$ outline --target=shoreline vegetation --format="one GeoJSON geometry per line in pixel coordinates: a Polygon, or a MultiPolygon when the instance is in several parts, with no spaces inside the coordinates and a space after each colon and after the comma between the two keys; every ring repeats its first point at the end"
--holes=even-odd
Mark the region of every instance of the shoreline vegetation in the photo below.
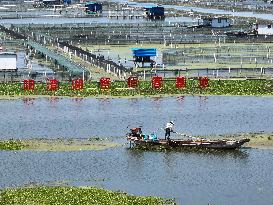
{"type": "Polygon", "coordinates": [[[110,140],[96,137],[93,138],[87,139],[24,139],[20,140],[14,139],[4,140],[0,140],[0,150],[10,150],[41,151],[81,151],[92,150],[97,151],[112,148],[114,148],[121,145],[110,140]]]}
{"type": "Polygon", "coordinates": [[[134,88],[128,88],[126,81],[119,81],[111,82],[110,89],[100,89],[98,82],[85,82],[83,90],[73,90],[71,87],[71,83],[59,83],[59,89],[55,91],[51,91],[47,90],[46,83],[37,83],[34,90],[24,91],[22,83],[4,83],[0,84],[0,99],[20,98],[29,96],[32,97],[39,97],[43,96],[48,97],[52,96],[59,97],[99,97],[139,97],[162,96],[189,95],[225,95],[248,96],[264,96],[273,95],[273,80],[257,79],[210,79],[208,87],[204,88],[200,87],[198,79],[187,79],[185,88],[176,88],[176,83],[175,79],[165,79],[162,83],[162,87],[157,89],[153,88],[150,81],[139,81],[138,87],[134,88]]]}
{"type": "Polygon", "coordinates": [[[105,190],[105,189],[93,187],[69,187],[61,186],[57,187],[43,186],[33,186],[35,187],[12,188],[8,188],[0,191],[0,205],[10,205],[21,204],[28,205],[39,204],[48,205],[53,204],[64,205],[71,204],[76,205],[99,204],[126,204],[143,205],[147,204],[152,205],[165,205],[178,204],[172,199],[164,199],[159,197],[149,196],[136,196],[132,195],[122,192],[105,190]]]}
{"type": "MultiPolygon", "coordinates": [[[[0,140],[0,150],[13,151],[11,150],[18,151],[53,151],[58,152],[69,151],[84,151],[89,150],[97,151],[122,146],[122,142],[115,142],[109,138],[105,138],[93,137],[95,138],[83,139],[24,139],[18,140],[20,139],[14,139],[0,140]]],[[[247,148],[264,149],[273,149],[273,133],[238,133],[240,134],[228,135],[206,136],[194,136],[196,137],[210,139],[227,139],[231,140],[232,139],[237,140],[245,138],[249,138],[250,142],[246,143],[243,147],[247,148]]]]}

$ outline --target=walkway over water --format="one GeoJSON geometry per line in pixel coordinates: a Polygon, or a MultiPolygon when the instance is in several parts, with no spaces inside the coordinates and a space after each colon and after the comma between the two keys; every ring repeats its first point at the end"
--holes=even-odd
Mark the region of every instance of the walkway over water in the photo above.
{"type": "Polygon", "coordinates": [[[32,41],[29,41],[25,44],[27,44],[27,46],[32,48],[39,52],[47,58],[45,59],[49,58],[54,61],[55,64],[57,64],[67,70],[72,76],[75,75],[80,75],[84,72],[87,73],[88,71],[83,67],[70,60],[64,56],[53,51],[40,44],[36,43],[32,41]]]}
{"type": "Polygon", "coordinates": [[[54,65],[58,65],[69,72],[73,78],[73,76],[82,76],[83,72],[86,76],[89,72],[85,68],[78,64],[77,64],[66,57],[54,51],[49,49],[41,44],[35,42],[30,40],[28,40],[27,36],[10,29],[7,28],[3,26],[0,26],[0,30],[17,39],[20,39],[25,40],[25,44],[29,47],[37,51],[43,55],[46,59],[50,59],[56,64],[54,65]]]}

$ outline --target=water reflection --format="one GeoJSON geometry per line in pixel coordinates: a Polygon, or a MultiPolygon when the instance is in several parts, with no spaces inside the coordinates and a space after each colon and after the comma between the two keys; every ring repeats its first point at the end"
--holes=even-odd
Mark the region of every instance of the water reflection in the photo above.
{"type": "Polygon", "coordinates": [[[71,99],[73,100],[71,101],[75,102],[76,105],[82,105],[84,101],[84,98],[82,97],[75,97],[71,99]]]}
{"type": "MultiPolygon", "coordinates": [[[[248,155],[247,149],[241,148],[243,149],[227,150],[207,149],[184,149],[174,150],[158,151],[160,154],[160,152],[164,153],[164,159],[166,163],[167,167],[168,166],[174,163],[173,162],[169,160],[175,160],[174,156],[178,155],[182,155],[186,157],[188,156],[209,157],[215,157],[225,159],[231,158],[232,159],[245,159],[247,158],[249,154],[248,155]]],[[[128,148],[126,152],[128,153],[128,156],[133,156],[133,158],[138,158],[146,153],[154,153],[150,151],[149,151],[133,149],[128,148]]]]}
{"type": "Polygon", "coordinates": [[[50,104],[51,107],[56,107],[59,101],[59,97],[52,97],[48,98],[48,100],[50,104]]]}
{"type": "Polygon", "coordinates": [[[184,103],[185,97],[186,96],[180,96],[176,97],[177,102],[181,103],[182,105],[184,103]]]}
{"type": "Polygon", "coordinates": [[[28,106],[30,106],[34,104],[35,98],[27,97],[23,97],[25,98],[22,98],[23,103],[28,106]]]}
{"type": "Polygon", "coordinates": [[[128,165],[128,169],[129,173],[133,173],[133,174],[137,172],[142,172],[144,162],[144,158],[145,152],[138,150],[130,149],[126,149],[125,155],[127,160],[128,165]]]}
{"type": "MultiPolygon", "coordinates": [[[[185,110],[185,97],[183,96],[180,96],[176,97],[176,102],[178,103],[176,103],[178,107],[177,106],[177,111],[181,113],[182,115],[184,108],[185,110]]],[[[174,116],[174,119],[176,119],[176,116],[174,116]]]]}
{"type": "Polygon", "coordinates": [[[206,104],[208,100],[208,96],[201,96],[197,97],[199,98],[199,103],[200,107],[204,106],[206,104]]]}
{"type": "MultiPolygon", "coordinates": [[[[157,112],[159,118],[163,118],[164,116],[162,114],[167,107],[166,106],[163,98],[161,97],[152,97],[150,102],[152,107],[154,108],[154,112],[157,112]]],[[[147,116],[151,121],[153,118],[149,116],[147,116]]]]}
{"type": "Polygon", "coordinates": [[[110,103],[111,99],[107,98],[99,98],[98,100],[100,105],[103,106],[108,106],[110,103]]]}
{"type": "Polygon", "coordinates": [[[139,100],[138,98],[130,98],[128,99],[132,106],[137,105],[139,100]]]}
{"type": "Polygon", "coordinates": [[[163,99],[162,97],[152,97],[151,100],[152,98],[153,102],[156,106],[160,106],[161,103],[163,99]]]}

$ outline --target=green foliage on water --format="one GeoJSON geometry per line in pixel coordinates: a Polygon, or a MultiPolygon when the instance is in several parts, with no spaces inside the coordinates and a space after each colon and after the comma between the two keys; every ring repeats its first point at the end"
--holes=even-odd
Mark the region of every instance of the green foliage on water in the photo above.
{"type": "Polygon", "coordinates": [[[164,80],[162,88],[158,89],[152,88],[150,81],[140,81],[138,87],[134,89],[127,88],[127,83],[124,81],[116,81],[111,83],[111,88],[108,90],[103,90],[99,88],[99,82],[85,82],[83,90],[72,90],[70,83],[60,83],[58,91],[48,91],[46,88],[46,84],[35,84],[35,90],[31,91],[24,91],[21,83],[6,83],[0,84],[0,96],[19,96],[38,95],[61,96],[81,97],[94,96],[106,95],[111,96],[141,96],[164,95],[175,95],[179,94],[184,95],[273,95],[273,81],[260,79],[254,80],[231,80],[227,79],[223,80],[210,80],[208,88],[200,88],[198,79],[188,79],[186,84],[186,88],[181,88],[179,89],[175,87],[175,80],[164,80]]]}
{"type": "Polygon", "coordinates": [[[25,146],[20,140],[19,140],[7,140],[3,141],[0,141],[0,150],[21,150],[26,147],[25,146]]]}
{"type": "Polygon", "coordinates": [[[119,146],[119,144],[109,140],[97,137],[93,138],[87,139],[86,140],[82,139],[83,140],[73,139],[36,139],[10,140],[6,140],[0,141],[0,150],[20,150],[43,151],[72,151],[95,150],[100,150],[112,148],[119,146]]]}
{"type": "Polygon", "coordinates": [[[211,153],[223,153],[231,150],[212,149],[211,148],[199,147],[184,147],[186,146],[178,147],[172,147],[168,145],[152,145],[144,144],[142,145],[138,145],[131,148],[129,149],[133,150],[140,151],[144,151],[163,152],[168,152],[170,151],[188,153],[204,153],[202,154],[211,153]]]}
{"type": "Polygon", "coordinates": [[[161,198],[148,196],[146,197],[140,197],[127,194],[126,193],[110,191],[93,187],[30,187],[25,188],[7,189],[0,191],[0,205],[13,205],[18,204],[31,205],[35,204],[52,205],[75,205],[106,204],[116,204],[123,205],[121,204],[143,205],[176,204],[171,200],[165,200],[161,198]]]}

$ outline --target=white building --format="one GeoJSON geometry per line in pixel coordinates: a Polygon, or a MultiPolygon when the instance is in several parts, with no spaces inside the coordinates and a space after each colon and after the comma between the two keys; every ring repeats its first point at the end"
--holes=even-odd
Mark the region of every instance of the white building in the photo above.
{"type": "Polygon", "coordinates": [[[273,25],[269,24],[270,25],[255,25],[254,31],[255,30],[256,30],[258,35],[273,35],[273,25]]]}
{"type": "Polygon", "coordinates": [[[206,17],[202,18],[203,20],[203,25],[208,27],[217,28],[223,28],[231,26],[230,21],[227,17],[206,17]]]}
{"type": "Polygon", "coordinates": [[[16,53],[10,52],[0,52],[0,71],[13,71],[17,70],[17,57],[16,53]]]}

